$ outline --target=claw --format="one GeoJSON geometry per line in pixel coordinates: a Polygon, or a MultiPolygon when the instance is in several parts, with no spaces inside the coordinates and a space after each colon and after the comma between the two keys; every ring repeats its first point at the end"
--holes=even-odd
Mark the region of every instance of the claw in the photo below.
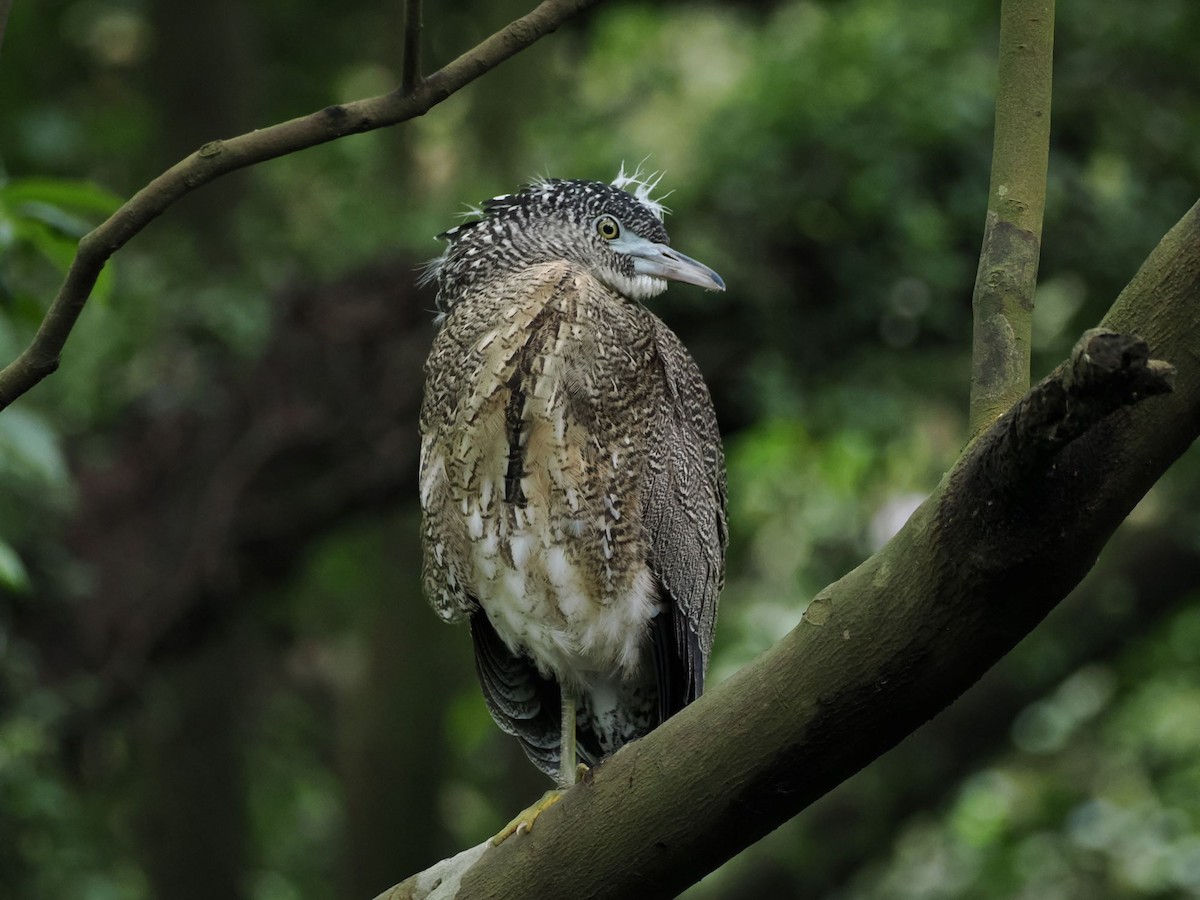
{"type": "Polygon", "coordinates": [[[513,819],[498,833],[490,839],[489,843],[493,846],[497,846],[512,835],[526,833],[532,830],[535,820],[546,810],[561,800],[566,793],[566,789],[553,789],[545,792],[539,800],[521,812],[513,819]]]}

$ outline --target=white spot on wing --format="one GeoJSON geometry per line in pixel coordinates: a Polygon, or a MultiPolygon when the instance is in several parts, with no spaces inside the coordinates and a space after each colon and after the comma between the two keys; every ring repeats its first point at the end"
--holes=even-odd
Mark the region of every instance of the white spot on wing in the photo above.
{"type": "Polygon", "coordinates": [[[513,535],[510,540],[510,548],[514,566],[519,569],[524,569],[528,561],[531,547],[531,538],[527,535],[513,535]]]}
{"type": "Polygon", "coordinates": [[[620,512],[615,505],[613,497],[607,494],[604,498],[604,503],[607,510],[615,520],[620,520],[620,512]]]}
{"type": "Polygon", "coordinates": [[[573,567],[569,563],[565,550],[560,546],[554,546],[549,548],[546,554],[546,560],[547,574],[553,586],[561,590],[567,586],[574,573],[573,567]]]}
{"type": "Polygon", "coordinates": [[[420,501],[423,508],[428,509],[434,489],[444,477],[445,469],[444,459],[440,456],[436,456],[423,467],[420,489],[420,501]]]}

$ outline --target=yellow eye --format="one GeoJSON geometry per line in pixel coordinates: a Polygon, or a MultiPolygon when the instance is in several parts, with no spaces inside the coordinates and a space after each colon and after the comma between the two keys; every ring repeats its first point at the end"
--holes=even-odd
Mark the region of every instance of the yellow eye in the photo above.
{"type": "Polygon", "coordinates": [[[596,229],[599,235],[606,240],[615,240],[620,234],[620,228],[616,220],[609,216],[602,216],[596,222],[596,229]]]}

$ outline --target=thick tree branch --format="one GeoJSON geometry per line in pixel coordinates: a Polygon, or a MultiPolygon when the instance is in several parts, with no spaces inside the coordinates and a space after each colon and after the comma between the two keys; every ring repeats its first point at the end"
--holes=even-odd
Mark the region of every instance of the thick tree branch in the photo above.
{"type": "Polygon", "coordinates": [[[328,107],[312,114],[229,139],[209,142],[142,188],[106,221],[81,239],[74,261],[31,344],[0,372],[0,410],[57,369],[62,349],[107,259],[182,196],[229,172],[352,134],[397,124],[423,114],[461,88],[563,24],[567,19],[601,0],[545,0],[539,6],[405,92],[403,87],[386,95],[328,107]]]}
{"type": "Polygon", "coordinates": [[[999,73],[991,180],[983,243],[973,296],[974,318],[972,380],[969,425],[972,436],[987,427],[1028,389],[1030,374],[1030,342],[1034,292],[1039,262],[1049,145],[1054,11],[1054,0],[1002,0],[999,73]]]}
{"type": "Polygon", "coordinates": [[[749,665],[645,738],[621,749],[543,816],[531,834],[489,850],[431,894],[436,879],[417,875],[382,896],[389,899],[430,896],[672,897],[880,755],[962,693],[1036,625],[1090,568],[1101,546],[1147,490],[1200,433],[1200,318],[1200,204],[1167,235],[1114,305],[1105,326],[1139,333],[1155,353],[1178,363],[1175,393],[1168,393],[1172,367],[1148,359],[1138,340],[1096,330],[1085,335],[1069,362],[1036,387],[973,443],[923,506],[884,549],[814,599],[799,627],[749,665]]]}
{"type": "MultiPolygon", "coordinates": [[[[1122,527],[1082,584],[1038,628],[961,698],[871,766],[829,793],[786,826],[786,838],[811,861],[802,870],[784,869],[767,848],[752,848],[738,866],[727,892],[730,897],[772,896],[762,888],[785,876],[793,897],[827,897],[845,889],[857,875],[886,858],[899,830],[915,815],[943,810],[968,776],[1002,753],[1016,718],[1032,701],[1050,694],[1062,681],[1088,664],[1109,662],[1159,627],[1191,597],[1200,581],[1200,549],[1193,546],[1170,519],[1148,526],[1122,527]],[[1128,590],[1127,602],[1097,602],[1115,582],[1128,590]]],[[[1134,691],[1137,686],[1125,683],[1123,690],[1134,691]]]]}

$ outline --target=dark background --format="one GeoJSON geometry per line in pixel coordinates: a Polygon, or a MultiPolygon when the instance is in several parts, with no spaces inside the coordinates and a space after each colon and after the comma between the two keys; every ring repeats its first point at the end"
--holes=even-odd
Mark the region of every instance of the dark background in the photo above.
{"type": "MultiPolygon", "coordinates": [[[[419,596],[415,416],[434,303],[415,273],[465,206],[541,175],[611,179],[621,163],[664,170],[673,243],[722,273],[730,290],[717,296],[679,285],[653,304],[691,347],[713,389],[728,451],[732,542],[711,678],[722,679],[798,622],[808,598],[879,547],[955,458],[965,438],[972,286],[988,187],[998,3],[928,0],[603,4],[412,123],[336,142],[223,179],[179,203],[115,257],[66,349],[62,370],[0,416],[0,894],[7,898],[364,898],[491,833],[548,785],[489,719],[474,681],[467,631],[441,626],[419,596]]],[[[883,760],[693,889],[688,897],[1056,898],[1200,896],[1200,470],[1189,455],[1143,501],[1079,591],[972,692],[883,760]]],[[[81,233],[153,176],[204,142],[392,88],[399,81],[403,4],[132,0],[16,0],[0,60],[0,350],[7,361],[29,338],[81,233]]],[[[1060,4],[1048,201],[1035,326],[1035,377],[1045,373],[1100,316],[1158,239],[1200,194],[1200,7],[1192,0],[1152,0],[1141,4],[1060,4]]],[[[533,4],[466,1],[426,9],[426,66],[442,65],[533,4]]]]}

